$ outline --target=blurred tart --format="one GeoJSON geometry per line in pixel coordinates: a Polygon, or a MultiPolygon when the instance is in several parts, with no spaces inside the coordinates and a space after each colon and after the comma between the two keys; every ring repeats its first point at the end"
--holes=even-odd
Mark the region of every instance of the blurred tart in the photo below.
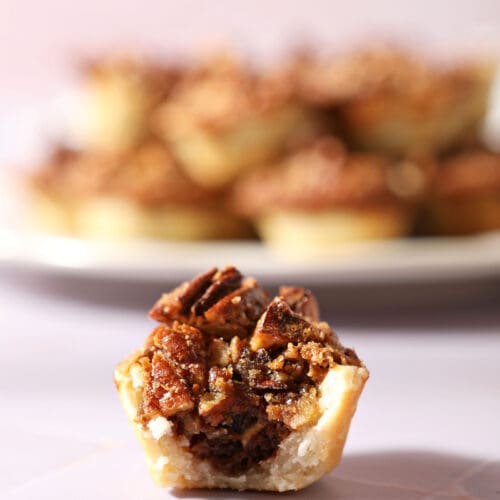
{"type": "Polygon", "coordinates": [[[480,149],[476,149],[449,156],[443,160],[436,170],[433,183],[432,194],[425,213],[424,227],[432,233],[454,235],[475,233],[500,229],[500,154],[480,149]]]}
{"type": "Polygon", "coordinates": [[[84,78],[80,106],[75,120],[74,131],[79,148],[95,152],[115,153],[132,149],[151,134],[150,125],[151,112],[165,99],[179,75],[179,70],[173,67],[163,66],[142,60],[130,58],[110,58],[87,63],[84,67],[84,78]]]}
{"type": "Polygon", "coordinates": [[[298,92],[305,100],[315,105],[337,109],[340,122],[348,139],[355,147],[401,155],[416,151],[430,153],[443,150],[455,145],[468,136],[478,134],[484,118],[495,67],[489,60],[458,64],[452,67],[434,64],[401,51],[382,46],[327,60],[322,60],[309,56],[298,58],[292,66],[298,92]]]}
{"type": "Polygon", "coordinates": [[[225,488],[279,491],[298,490],[314,482],[339,463],[352,416],[369,373],[353,350],[345,348],[327,324],[319,321],[317,304],[310,291],[295,287],[282,287],[278,296],[272,300],[253,278],[246,279],[232,266],[219,271],[212,269],[163,296],[151,311],[150,316],[160,322],[141,348],[117,366],[115,380],[124,409],[144,450],[152,478],[158,485],[182,488],[225,488]]]}
{"type": "Polygon", "coordinates": [[[303,257],[327,254],[339,244],[352,241],[395,237],[407,235],[412,226],[414,201],[422,194],[426,184],[426,174],[417,163],[409,161],[394,163],[382,155],[362,153],[348,153],[339,141],[330,137],[323,137],[291,153],[275,166],[255,173],[241,180],[234,188],[232,198],[237,211],[255,220],[257,228],[263,239],[280,250],[283,254],[303,257]]]}
{"type": "Polygon", "coordinates": [[[210,192],[196,185],[184,175],[166,148],[159,143],[149,142],[131,152],[119,154],[91,153],[77,152],[63,149],[56,151],[50,161],[30,179],[31,211],[32,223],[39,229],[92,238],[105,239],[143,237],[187,240],[217,238],[235,238],[247,235],[249,231],[247,224],[224,209],[219,200],[219,194],[210,192]]]}
{"type": "Polygon", "coordinates": [[[156,121],[160,135],[171,145],[173,152],[189,176],[200,185],[210,188],[218,188],[228,184],[242,172],[274,157],[294,136],[306,133],[311,125],[311,118],[307,109],[294,99],[287,79],[276,76],[257,75],[232,59],[222,57],[215,58],[185,74],[157,114],[156,121]]]}

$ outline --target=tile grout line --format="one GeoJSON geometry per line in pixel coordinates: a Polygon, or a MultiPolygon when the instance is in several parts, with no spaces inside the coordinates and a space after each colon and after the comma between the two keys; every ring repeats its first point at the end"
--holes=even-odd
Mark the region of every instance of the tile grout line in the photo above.
{"type": "MultiPolygon", "coordinates": [[[[437,494],[442,496],[445,495],[459,495],[465,499],[470,500],[480,500],[480,498],[474,495],[469,494],[465,489],[463,483],[464,481],[481,471],[489,465],[498,461],[498,459],[488,459],[476,463],[455,477],[451,479],[449,483],[442,488],[431,491],[429,495],[437,494]]],[[[427,497],[423,497],[424,500],[427,497]]]]}

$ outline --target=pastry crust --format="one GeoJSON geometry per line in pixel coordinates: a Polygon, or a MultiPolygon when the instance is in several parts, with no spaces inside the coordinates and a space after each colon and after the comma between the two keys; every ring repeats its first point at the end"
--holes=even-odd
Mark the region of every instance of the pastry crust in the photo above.
{"type": "Polygon", "coordinates": [[[180,286],[160,299],[149,314],[163,323],[152,332],[141,348],[119,364],[115,372],[115,381],[126,414],[143,448],[152,478],[158,485],[182,488],[223,488],[283,491],[302,489],[339,464],[351,420],[369,373],[352,349],[344,348],[327,324],[319,322],[317,304],[311,292],[297,287],[281,287],[279,296],[270,301],[266,294],[252,278],[244,279],[236,269],[228,267],[220,271],[213,269],[180,286]]]}
{"type": "Polygon", "coordinates": [[[267,244],[277,252],[280,256],[294,260],[321,258],[331,258],[333,254],[350,250],[349,243],[365,241],[400,237],[409,234],[413,224],[413,212],[393,206],[382,206],[360,209],[341,209],[318,212],[312,212],[285,210],[273,212],[256,218],[257,231],[267,244]]]}
{"type": "Polygon", "coordinates": [[[79,200],[63,198],[49,193],[32,191],[29,210],[29,224],[35,229],[47,232],[99,240],[122,240],[142,238],[177,240],[198,240],[247,238],[253,235],[252,227],[244,220],[218,207],[203,207],[169,204],[150,206],[145,206],[121,197],[99,196],[89,197],[79,200]]]}
{"type": "Polygon", "coordinates": [[[301,489],[313,483],[336,466],[340,461],[351,421],[368,375],[366,368],[350,366],[337,366],[330,371],[320,386],[320,399],[321,417],[315,425],[292,433],[280,445],[276,457],[237,477],[228,476],[213,469],[208,463],[197,460],[187,451],[171,433],[168,425],[159,420],[158,425],[166,430],[157,440],[150,431],[144,431],[136,421],[138,397],[129,368],[137,355],[133,356],[119,365],[115,373],[115,379],[124,409],[145,453],[149,471],[153,479],[158,485],[182,488],[229,488],[241,490],[251,489],[255,490],[284,491],[301,489]]]}

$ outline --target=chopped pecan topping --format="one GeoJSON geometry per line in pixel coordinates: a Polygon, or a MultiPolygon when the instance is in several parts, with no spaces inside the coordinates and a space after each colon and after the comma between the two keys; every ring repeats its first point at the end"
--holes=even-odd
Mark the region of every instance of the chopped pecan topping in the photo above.
{"type": "Polygon", "coordinates": [[[283,298],[288,304],[292,310],[294,312],[301,315],[309,321],[319,322],[319,307],[316,299],[310,290],[301,287],[285,286],[281,286],[279,290],[279,296],[283,298]]]}
{"type": "Polygon", "coordinates": [[[159,322],[168,323],[175,320],[182,321],[188,321],[192,306],[209,286],[213,277],[216,273],[218,269],[214,268],[207,272],[199,275],[190,281],[185,282],[168,294],[164,294],[158,302],[154,305],[149,314],[151,318],[159,322]]]}
{"type": "MultiPolygon", "coordinates": [[[[214,366],[223,367],[227,366],[231,360],[231,352],[230,347],[223,339],[219,338],[215,338],[210,342],[208,354],[210,356],[208,357],[210,366],[214,366]]],[[[238,336],[233,338],[238,339],[238,336]]]]}
{"type": "Polygon", "coordinates": [[[144,417],[150,417],[159,413],[164,417],[168,417],[181,412],[188,411],[194,408],[194,400],[186,383],[175,371],[173,367],[161,353],[155,352],[152,358],[151,369],[151,379],[144,392],[141,408],[140,410],[144,417]]]}
{"type": "Polygon", "coordinates": [[[208,310],[224,297],[239,288],[242,283],[242,275],[233,267],[228,267],[214,274],[212,282],[199,299],[193,304],[192,309],[193,313],[198,317],[208,310]]]}
{"type": "Polygon", "coordinates": [[[317,340],[321,342],[329,342],[333,337],[333,333],[326,325],[321,323],[315,324],[308,321],[298,314],[293,312],[285,300],[280,297],[276,297],[271,303],[260,319],[250,340],[250,345],[253,350],[264,349],[268,349],[282,346],[286,346],[290,342],[297,342],[307,340],[317,340]]]}
{"type": "Polygon", "coordinates": [[[199,404],[199,415],[205,418],[208,423],[213,426],[217,426],[224,420],[225,414],[230,411],[236,402],[236,394],[234,384],[232,378],[232,370],[228,368],[211,367],[209,375],[208,391],[201,396],[199,404]]]}
{"type": "Polygon", "coordinates": [[[171,293],[163,296],[150,313],[152,317],[164,323],[153,331],[136,365],[142,379],[134,387],[141,392],[138,420],[146,425],[151,418],[162,416],[169,419],[174,433],[185,438],[186,446],[197,458],[209,461],[215,469],[230,475],[238,475],[273,455],[281,442],[290,432],[315,423],[319,417],[320,385],[329,370],[337,364],[362,365],[354,351],[344,348],[328,325],[319,322],[318,304],[310,291],[296,287],[281,287],[279,295],[269,305],[267,295],[253,279],[244,279],[236,269],[229,267],[219,271],[213,269],[182,285],[171,293]]]}
{"type": "Polygon", "coordinates": [[[202,333],[197,329],[181,324],[175,323],[172,328],[162,325],[155,329],[154,338],[154,345],[161,350],[178,375],[192,384],[203,385],[205,380],[205,342],[202,333]]]}
{"type": "Polygon", "coordinates": [[[150,318],[169,324],[174,321],[179,321],[194,326],[211,335],[219,335],[225,337],[240,336],[245,337],[253,331],[258,320],[268,303],[267,293],[252,279],[243,280],[242,275],[233,267],[228,267],[220,271],[213,269],[180,286],[171,293],[163,295],[150,312],[150,318]]]}

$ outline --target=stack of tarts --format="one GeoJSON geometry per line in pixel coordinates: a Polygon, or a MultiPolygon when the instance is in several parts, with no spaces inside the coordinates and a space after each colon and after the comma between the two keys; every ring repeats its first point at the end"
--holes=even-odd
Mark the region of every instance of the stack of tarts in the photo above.
{"type": "Polygon", "coordinates": [[[450,65],[438,64],[386,46],[376,46],[335,57],[321,57],[310,53],[292,57],[276,71],[258,71],[233,57],[221,55],[196,63],[174,66],[134,60],[106,60],[86,66],[82,111],[77,118],[78,149],[59,148],[30,179],[34,218],[38,227],[85,237],[196,239],[242,238],[256,233],[276,248],[301,255],[328,253],[344,242],[406,236],[418,230],[434,234],[463,234],[500,228],[499,198],[500,156],[482,146],[480,138],[495,66],[482,60],[450,65]]]}

